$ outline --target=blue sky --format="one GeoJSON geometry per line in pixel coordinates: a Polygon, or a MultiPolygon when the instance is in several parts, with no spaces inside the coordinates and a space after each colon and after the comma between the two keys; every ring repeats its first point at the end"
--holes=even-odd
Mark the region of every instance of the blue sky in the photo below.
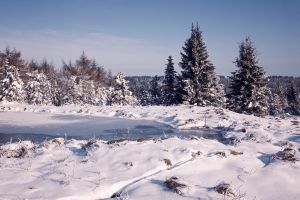
{"type": "Polygon", "coordinates": [[[229,75],[235,68],[233,62],[238,54],[238,44],[247,36],[251,36],[258,50],[260,63],[265,69],[269,75],[287,75],[300,76],[300,1],[294,0],[253,0],[249,1],[235,0],[144,0],[26,0],[0,0],[0,46],[2,50],[8,45],[21,50],[25,58],[41,60],[45,58],[60,67],[61,61],[75,60],[84,50],[89,57],[94,58],[102,65],[114,73],[121,71],[128,75],[146,75],[163,74],[166,60],[170,54],[174,57],[176,65],[179,61],[181,48],[190,33],[191,22],[198,22],[202,31],[210,55],[210,59],[216,67],[217,73],[223,75],[229,75]]]}

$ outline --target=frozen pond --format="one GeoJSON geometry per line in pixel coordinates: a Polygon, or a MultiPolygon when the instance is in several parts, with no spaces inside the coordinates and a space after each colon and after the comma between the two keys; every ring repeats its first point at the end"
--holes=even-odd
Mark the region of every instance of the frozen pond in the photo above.
{"type": "Polygon", "coordinates": [[[106,140],[125,139],[137,139],[143,137],[163,137],[175,135],[182,136],[193,134],[203,134],[203,131],[179,131],[164,124],[149,120],[138,120],[118,118],[108,117],[102,117],[83,115],[62,114],[18,112],[2,112],[0,115],[0,143],[6,142],[11,139],[30,139],[40,141],[46,139],[46,138],[57,137],[78,138],[89,139],[94,137],[106,140]]]}

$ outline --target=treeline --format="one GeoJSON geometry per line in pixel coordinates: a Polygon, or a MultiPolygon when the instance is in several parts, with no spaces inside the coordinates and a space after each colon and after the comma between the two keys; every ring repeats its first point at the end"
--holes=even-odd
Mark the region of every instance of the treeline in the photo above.
{"type": "Polygon", "coordinates": [[[31,104],[41,104],[61,106],[61,105],[76,104],[107,105],[124,105],[136,103],[137,101],[128,89],[127,83],[124,78],[122,73],[119,73],[114,77],[94,60],[87,57],[84,53],[73,63],[67,63],[63,62],[63,67],[59,70],[45,60],[40,63],[35,61],[26,62],[22,57],[20,52],[15,49],[6,48],[3,52],[0,52],[0,101],[17,102],[25,102],[31,104]]]}
{"type": "Polygon", "coordinates": [[[180,72],[175,72],[173,58],[168,56],[163,77],[141,77],[125,80],[121,72],[114,77],[94,60],[87,57],[84,53],[73,63],[63,63],[63,67],[59,70],[46,61],[40,63],[33,61],[27,62],[22,59],[20,51],[7,49],[0,53],[0,101],[11,101],[26,102],[30,104],[52,104],[57,106],[71,104],[112,105],[162,105],[169,106],[181,104],[201,106],[209,106],[224,107],[236,112],[263,116],[268,114],[277,115],[291,114],[300,115],[299,87],[298,82],[288,80],[283,83],[275,77],[269,80],[258,61],[256,48],[249,37],[240,43],[237,57],[235,61],[236,70],[228,77],[220,77],[216,74],[214,65],[209,59],[209,55],[198,25],[192,25],[190,37],[185,42],[181,50],[180,72]]]}

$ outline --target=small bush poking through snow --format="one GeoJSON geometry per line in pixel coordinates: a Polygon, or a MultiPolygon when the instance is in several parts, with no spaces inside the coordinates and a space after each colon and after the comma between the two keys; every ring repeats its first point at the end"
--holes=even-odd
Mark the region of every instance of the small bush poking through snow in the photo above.
{"type": "Polygon", "coordinates": [[[187,186],[185,184],[181,183],[178,182],[178,177],[172,176],[171,178],[167,179],[164,183],[166,187],[174,191],[178,194],[181,195],[183,194],[182,189],[186,188],[187,186]]]}
{"type": "Polygon", "coordinates": [[[231,189],[231,185],[228,183],[222,182],[220,183],[215,187],[214,188],[216,192],[225,196],[232,197],[236,197],[236,195],[232,188],[231,189]]]}

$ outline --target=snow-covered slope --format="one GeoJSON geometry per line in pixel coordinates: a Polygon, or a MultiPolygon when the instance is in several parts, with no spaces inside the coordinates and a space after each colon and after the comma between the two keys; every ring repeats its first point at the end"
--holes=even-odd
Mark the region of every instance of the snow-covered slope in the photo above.
{"type": "MultiPolygon", "coordinates": [[[[204,128],[210,131],[221,131],[223,137],[233,142],[228,144],[217,140],[193,137],[184,139],[172,138],[163,140],[157,139],[141,141],[106,142],[99,140],[92,141],[55,139],[36,144],[26,141],[2,145],[0,149],[0,199],[106,199],[114,196],[119,199],[207,199],[298,199],[299,195],[300,165],[299,159],[300,137],[299,118],[292,117],[284,119],[269,117],[262,118],[234,113],[226,110],[210,107],[175,106],[171,107],[106,107],[72,106],[57,107],[47,106],[34,106],[15,104],[1,104],[0,127],[10,122],[5,116],[9,111],[18,112],[26,117],[26,113],[39,112],[41,116],[51,114],[62,115],[66,114],[124,118],[152,120],[167,124],[175,128],[187,129],[192,128],[204,128]],[[181,195],[167,188],[164,181],[172,176],[176,176],[178,181],[187,186],[180,188],[181,195]],[[216,186],[223,182],[229,183],[233,194],[224,195],[217,192],[216,186]]],[[[45,117],[36,118],[34,123],[45,120],[45,117]]],[[[54,125],[61,122],[52,121],[54,125]]]]}

